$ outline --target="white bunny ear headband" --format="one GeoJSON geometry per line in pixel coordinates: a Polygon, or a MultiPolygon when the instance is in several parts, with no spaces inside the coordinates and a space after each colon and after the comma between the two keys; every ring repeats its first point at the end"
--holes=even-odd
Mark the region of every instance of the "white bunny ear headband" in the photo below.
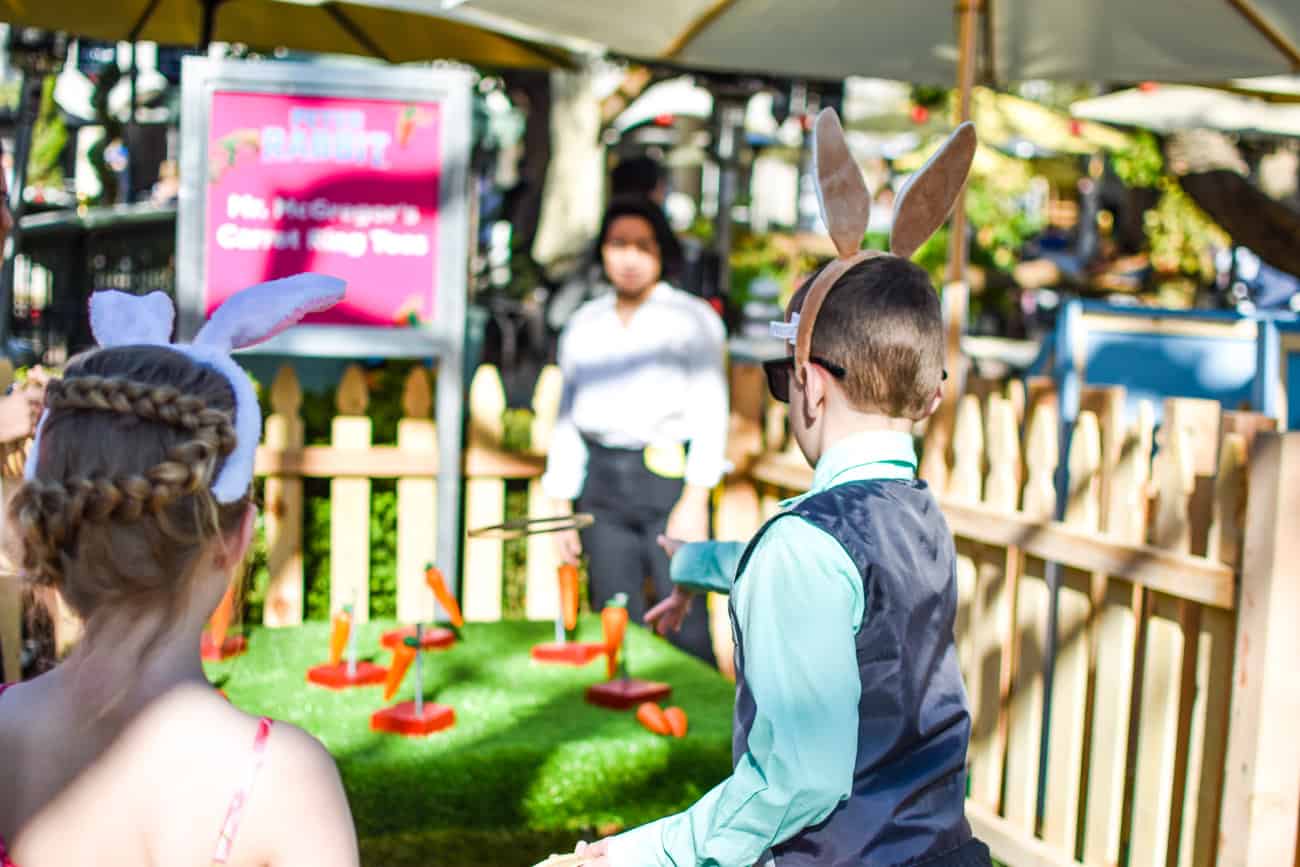
{"type": "Polygon", "coordinates": [[[963,122],[919,171],[912,175],[896,198],[894,219],[890,240],[890,253],[860,249],[870,216],[871,196],[859,168],[851,155],[837,114],[829,108],[820,112],[814,128],[813,155],[820,211],[838,255],[814,280],[799,311],[787,322],[775,322],[770,326],[773,336],[786,339],[795,346],[796,375],[803,381],[805,367],[811,355],[813,330],[819,310],[835,282],[854,266],[868,259],[887,255],[908,258],[943,224],[964,187],[977,145],[973,124],[963,122]]]}
{"type": "MultiPolygon", "coordinates": [[[[255,451],[261,435],[261,415],[252,381],[230,356],[233,350],[261,343],[300,321],[307,314],[329,308],[344,298],[345,281],[325,275],[303,274],[243,289],[220,306],[190,344],[170,343],[175,313],[171,299],[160,291],[143,296],[116,291],[99,291],[90,298],[91,328],[99,348],[139,345],[165,346],[189,357],[196,363],[223,375],[230,383],[235,399],[235,446],[210,489],[218,503],[232,503],[246,494],[253,477],[255,451]]],[[[39,422],[25,468],[25,478],[34,480],[39,459],[41,435],[49,412],[47,407],[39,422]]]]}

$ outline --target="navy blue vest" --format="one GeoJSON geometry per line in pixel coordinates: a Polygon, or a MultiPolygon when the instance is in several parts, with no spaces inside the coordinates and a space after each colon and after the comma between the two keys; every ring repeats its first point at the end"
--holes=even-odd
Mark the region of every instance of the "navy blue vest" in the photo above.
{"type": "MultiPolygon", "coordinates": [[[[758,541],[775,521],[798,517],[822,529],[838,541],[857,566],[863,583],[866,612],[855,642],[861,681],[858,744],[851,795],[822,822],[772,849],[778,867],[918,864],[941,858],[969,841],[972,834],[964,815],[965,765],[971,723],[953,636],[957,604],[954,545],[942,512],[923,481],[872,480],[838,485],[811,496],[766,524],[749,544],[736,574],[741,575],[758,541]]],[[[755,714],[754,697],[746,685],[744,644],[733,606],[730,614],[736,645],[737,695],[733,741],[733,761],[743,756],[755,714]]]]}

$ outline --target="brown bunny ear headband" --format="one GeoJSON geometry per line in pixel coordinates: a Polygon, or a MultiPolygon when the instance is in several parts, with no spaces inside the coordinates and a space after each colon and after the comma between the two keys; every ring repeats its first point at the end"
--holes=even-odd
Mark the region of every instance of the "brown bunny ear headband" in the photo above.
{"type": "Polygon", "coordinates": [[[794,340],[796,373],[802,385],[812,349],[812,335],[818,313],[833,284],[851,268],[868,259],[887,255],[908,258],[943,224],[964,187],[977,145],[973,124],[964,122],[918,172],[912,175],[896,198],[894,220],[890,240],[890,253],[860,249],[869,220],[871,197],[859,168],[849,150],[836,112],[828,108],[819,113],[814,130],[813,155],[821,213],[838,255],[816,278],[801,307],[790,322],[773,323],[773,335],[794,340]]]}

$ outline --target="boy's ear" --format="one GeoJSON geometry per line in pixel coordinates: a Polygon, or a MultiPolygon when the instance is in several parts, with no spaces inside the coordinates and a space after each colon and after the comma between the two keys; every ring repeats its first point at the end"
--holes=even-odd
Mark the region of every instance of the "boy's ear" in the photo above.
{"type": "Polygon", "coordinates": [[[891,253],[902,258],[910,258],[944,223],[964,188],[977,145],[974,126],[967,122],[959,126],[950,137],[919,171],[912,175],[897,196],[895,204],[895,216],[890,241],[891,253]]]}
{"type": "Polygon", "coordinates": [[[929,418],[937,412],[942,403],[944,394],[943,384],[941,383],[937,388],[924,414],[921,419],[915,421],[920,421],[924,419],[929,418]]]}
{"type": "Polygon", "coordinates": [[[824,411],[825,404],[829,396],[831,378],[827,372],[814,363],[805,363],[802,368],[803,382],[802,386],[805,410],[816,410],[817,415],[824,411]]]}

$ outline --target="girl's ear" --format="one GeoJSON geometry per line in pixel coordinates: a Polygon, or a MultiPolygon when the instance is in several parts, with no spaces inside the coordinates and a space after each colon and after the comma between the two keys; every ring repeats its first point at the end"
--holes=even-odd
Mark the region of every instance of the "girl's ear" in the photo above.
{"type": "Polygon", "coordinates": [[[871,197],[861,172],[848,147],[840,121],[834,110],[827,108],[818,115],[814,129],[813,154],[818,199],[822,217],[840,258],[852,256],[860,250],[869,220],[871,197]]]}
{"type": "Polygon", "coordinates": [[[244,561],[254,539],[257,508],[250,502],[235,532],[223,539],[217,552],[216,557],[218,567],[224,570],[229,570],[234,568],[244,561]]]}
{"type": "Polygon", "coordinates": [[[923,167],[909,178],[896,198],[895,214],[890,243],[892,254],[909,259],[944,223],[965,186],[977,144],[974,126],[968,122],[961,124],[923,167]]]}

